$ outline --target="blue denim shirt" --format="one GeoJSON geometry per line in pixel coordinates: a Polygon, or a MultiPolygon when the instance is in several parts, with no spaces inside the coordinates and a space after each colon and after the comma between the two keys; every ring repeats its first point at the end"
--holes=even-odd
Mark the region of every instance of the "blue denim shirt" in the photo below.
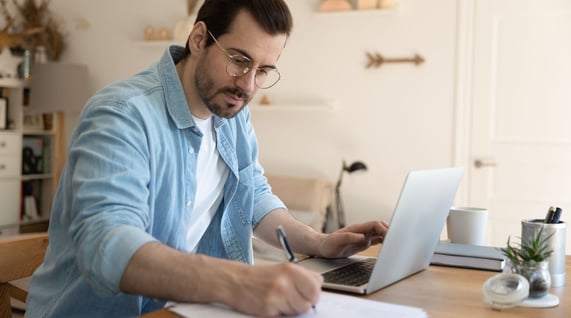
{"type": "MultiPolygon", "coordinates": [[[[171,46],[157,64],[126,80],[115,83],[101,90],[87,102],[71,140],[66,165],[62,173],[52,210],[49,232],[50,242],[44,262],[33,276],[27,303],[27,317],[131,317],[163,307],[165,302],[123,293],[118,289],[121,276],[133,254],[145,243],[158,241],[185,252],[187,223],[193,210],[196,187],[196,164],[202,136],[192,119],[175,66],[182,53],[182,47],[171,46]]],[[[253,261],[251,242],[252,230],[267,213],[284,205],[271,191],[258,160],[258,148],[249,110],[245,109],[232,119],[214,118],[219,153],[231,172],[223,188],[223,201],[198,246],[198,253],[249,263],[253,261]]]]}

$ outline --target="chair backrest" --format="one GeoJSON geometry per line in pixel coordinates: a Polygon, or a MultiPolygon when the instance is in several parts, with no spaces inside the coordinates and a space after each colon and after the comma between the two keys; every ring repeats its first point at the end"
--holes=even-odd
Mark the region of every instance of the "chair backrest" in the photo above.
{"type": "Polygon", "coordinates": [[[27,296],[27,291],[15,286],[9,282],[31,276],[44,259],[48,244],[48,233],[40,233],[38,234],[28,234],[0,239],[0,318],[8,317],[12,316],[11,312],[10,297],[14,298],[24,303],[27,296]]]}
{"type": "Polygon", "coordinates": [[[318,231],[323,231],[327,215],[327,209],[333,204],[333,185],[327,180],[318,178],[267,174],[266,176],[274,194],[276,194],[285,204],[290,211],[296,211],[313,212],[315,216],[309,225],[318,231]]]}

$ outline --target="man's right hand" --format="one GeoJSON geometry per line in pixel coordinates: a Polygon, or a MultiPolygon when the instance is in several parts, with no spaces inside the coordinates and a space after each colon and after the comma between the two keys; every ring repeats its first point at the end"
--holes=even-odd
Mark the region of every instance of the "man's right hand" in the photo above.
{"type": "Polygon", "coordinates": [[[322,276],[293,263],[284,263],[264,265],[250,265],[239,262],[216,258],[200,254],[189,254],[178,251],[157,242],[144,245],[135,253],[122,276],[120,287],[123,292],[155,298],[181,302],[212,303],[221,303],[246,314],[264,317],[273,317],[283,315],[295,315],[308,312],[318,302],[323,281],[322,276]]]}
{"type": "Polygon", "coordinates": [[[233,284],[236,289],[228,291],[231,299],[228,303],[236,310],[251,315],[267,317],[273,317],[283,315],[291,316],[305,313],[311,310],[312,306],[316,305],[319,299],[323,278],[319,273],[312,272],[293,263],[279,263],[281,264],[249,266],[242,275],[235,278],[239,279],[233,284]]]}

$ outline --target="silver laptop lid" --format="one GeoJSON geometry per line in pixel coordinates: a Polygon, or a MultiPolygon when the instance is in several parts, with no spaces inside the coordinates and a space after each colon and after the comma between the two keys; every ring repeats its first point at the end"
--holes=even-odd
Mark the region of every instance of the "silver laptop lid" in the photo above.
{"type": "MultiPolygon", "coordinates": [[[[385,287],[426,268],[436,247],[450,207],[451,207],[463,174],[463,168],[447,168],[445,169],[422,170],[410,171],[405,181],[391,219],[389,228],[368,283],[360,286],[338,284],[329,282],[323,283],[323,288],[363,294],[368,294],[385,287]]],[[[354,256],[346,259],[333,259],[311,258],[301,261],[300,265],[311,270],[322,273],[339,268],[351,263],[360,261],[364,257],[354,256]]]]}
{"type": "Polygon", "coordinates": [[[445,169],[419,170],[409,172],[406,179],[390,222],[390,226],[385,238],[374,269],[365,292],[370,293],[394,283],[421,270],[426,269],[438,242],[450,208],[453,202],[463,174],[464,168],[447,168],[445,169]]]}

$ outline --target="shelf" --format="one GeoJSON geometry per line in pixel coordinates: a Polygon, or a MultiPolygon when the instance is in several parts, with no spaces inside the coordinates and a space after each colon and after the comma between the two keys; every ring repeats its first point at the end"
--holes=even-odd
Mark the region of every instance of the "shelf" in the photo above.
{"type": "Polygon", "coordinates": [[[140,40],[141,41],[136,41],[134,42],[137,47],[149,47],[166,48],[171,45],[182,45],[177,43],[176,43],[171,40],[152,40],[148,41],[140,40]]]}
{"type": "Polygon", "coordinates": [[[49,179],[53,178],[53,174],[49,173],[45,174],[32,174],[22,175],[21,179],[22,181],[41,180],[49,179]]]}
{"type": "Polygon", "coordinates": [[[31,233],[44,232],[48,230],[50,218],[49,216],[40,216],[39,218],[35,219],[21,220],[19,226],[19,230],[20,234],[29,233],[31,233]]]}
{"type": "Polygon", "coordinates": [[[20,225],[27,225],[39,223],[48,222],[50,219],[49,215],[45,217],[41,216],[40,217],[36,219],[32,219],[22,220],[20,221],[20,225]]]}
{"type": "Polygon", "coordinates": [[[23,88],[27,86],[27,82],[24,81],[20,79],[12,78],[0,78],[0,87],[11,88],[23,88]]]}
{"type": "Polygon", "coordinates": [[[394,16],[398,15],[398,6],[391,8],[381,8],[377,9],[357,10],[337,11],[333,11],[327,12],[317,11],[317,16],[337,16],[337,17],[342,15],[353,16],[357,15],[358,16],[377,16],[381,15],[388,16],[394,16]]]}
{"type": "Polygon", "coordinates": [[[263,105],[255,103],[248,105],[250,111],[255,112],[261,112],[284,111],[300,111],[304,112],[309,111],[332,112],[337,108],[334,102],[328,102],[330,103],[314,104],[297,103],[295,104],[277,104],[263,105]]]}
{"type": "Polygon", "coordinates": [[[32,136],[30,135],[37,136],[51,136],[55,135],[55,132],[51,130],[30,129],[29,129],[24,129],[22,133],[23,135],[32,136]]]}
{"type": "Polygon", "coordinates": [[[9,128],[11,129],[0,129],[0,134],[5,135],[21,135],[21,131],[18,131],[20,130],[9,128]]]}

